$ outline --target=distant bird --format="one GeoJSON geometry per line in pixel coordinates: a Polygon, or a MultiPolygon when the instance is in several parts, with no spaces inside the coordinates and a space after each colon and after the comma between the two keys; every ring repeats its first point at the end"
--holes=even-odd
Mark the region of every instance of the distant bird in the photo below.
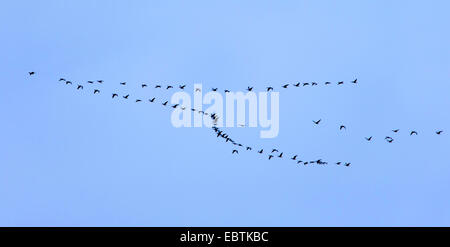
{"type": "Polygon", "coordinates": [[[130,94],[123,96],[124,99],[128,99],[129,95],[130,94]]]}
{"type": "Polygon", "coordinates": [[[156,85],[155,88],[161,88],[161,85],[156,85]]]}
{"type": "Polygon", "coordinates": [[[148,85],[146,84],[142,84],[141,87],[142,88],[148,87],[148,85]]]}
{"type": "Polygon", "coordinates": [[[166,87],[166,90],[173,88],[173,86],[170,86],[170,85],[166,87]]]}
{"type": "Polygon", "coordinates": [[[98,80],[96,81],[101,84],[105,81],[102,80],[98,80]]]}
{"type": "Polygon", "coordinates": [[[312,82],[312,86],[314,86],[319,85],[315,82],[312,82]]]}
{"type": "Polygon", "coordinates": [[[35,75],[35,72],[31,71],[33,72],[28,72],[28,73],[30,76],[35,75]]]}
{"type": "Polygon", "coordinates": [[[126,85],[126,82],[121,82],[123,83],[119,83],[122,85],[126,85]]]}
{"type": "Polygon", "coordinates": [[[440,131],[436,131],[436,134],[439,135],[443,133],[443,131],[441,129],[440,131]]]}
{"type": "Polygon", "coordinates": [[[396,130],[392,130],[392,132],[397,133],[398,133],[400,129],[394,129],[396,130]]]}
{"type": "Polygon", "coordinates": [[[218,89],[219,88],[212,88],[212,91],[216,92],[218,89]]]}
{"type": "Polygon", "coordinates": [[[60,78],[59,81],[66,81],[66,79],[62,78],[60,78]]]}
{"type": "Polygon", "coordinates": [[[388,143],[392,143],[394,140],[395,139],[386,139],[388,143]]]}
{"type": "Polygon", "coordinates": [[[288,88],[289,84],[286,84],[281,87],[285,88],[288,88]]]}
{"type": "Polygon", "coordinates": [[[307,86],[311,84],[308,83],[303,83],[303,86],[307,86]]]}
{"type": "Polygon", "coordinates": [[[346,131],[346,126],[342,125],[340,126],[340,130],[345,129],[346,131]]]}
{"type": "Polygon", "coordinates": [[[273,148],[272,153],[276,152],[280,152],[276,149],[274,149],[273,148]]]}
{"type": "Polygon", "coordinates": [[[281,155],[277,156],[280,158],[284,157],[283,156],[283,152],[279,154],[281,155]]]}
{"type": "Polygon", "coordinates": [[[356,79],[351,82],[355,84],[359,81],[358,80],[357,77],[356,79]]]}
{"type": "Polygon", "coordinates": [[[77,88],[77,90],[84,89],[84,88],[82,85],[78,85],[77,88]]]}
{"type": "Polygon", "coordinates": [[[345,163],[345,166],[348,167],[352,164],[350,163],[345,163]]]}
{"type": "Polygon", "coordinates": [[[291,158],[292,160],[296,160],[298,156],[299,155],[296,155],[291,158]]]}
{"type": "Polygon", "coordinates": [[[253,87],[248,87],[247,89],[249,92],[253,90],[253,87]]]}
{"type": "Polygon", "coordinates": [[[411,131],[410,134],[411,136],[415,134],[416,135],[417,135],[419,134],[415,131],[411,131]]]}
{"type": "Polygon", "coordinates": [[[183,90],[185,89],[186,85],[180,85],[179,88],[183,90]]]}
{"type": "Polygon", "coordinates": [[[100,93],[100,90],[96,89],[94,90],[94,94],[100,93]]]}
{"type": "Polygon", "coordinates": [[[313,123],[317,125],[320,124],[321,120],[321,119],[317,121],[314,121],[313,119],[313,123]]]}
{"type": "Polygon", "coordinates": [[[143,100],[138,99],[137,98],[135,102],[138,103],[142,101],[143,100]]]}
{"type": "Polygon", "coordinates": [[[253,149],[250,147],[246,147],[246,151],[247,150],[249,151],[253,149]]]}
{"type": "Polygon", "coordinates": [[[325,82],[325,85],[330,85],[332,83],[330,82],[325,82]]]}
{"type": "Polygon", "coordinates": [[[72,82],[70,81],[66,81],[65,84],[67,85],[71,84],[69,85],[72,85],[72,82]]]}
{"type": "Polygon", "coordinates": [[[197,88],[196,87],[195,92],[201,92],[201,89],[197,88]]]}
{"type": "Polygon", "coordinates": [[[309,164],[309,162],[305,162],[302,164],[307,165],[309,164]]]}
{"type": "Polygon", "coordinates": [[[341,165],[343,163],[341,162],[336,162],[336,165],[341,165]]]}
{"type": "Polygon", "coordinates": [[[298,84],[294,84],[295,87],[299,87],[301,83],[296,83],[298,84]]]}
{"type": "Polygon", "coordinates": [[[267,92],[275,90],[273,88],[273,87],[267,87],[267,92]]]}
{"type": "Polygon", "coordinates": [[[368,137],[364,138],[368,141],[371,141],[372,140],[372,136],[369,137],[367,138],[368,137]]]}
{"type": "Polygon", "coordinates": [[[112,94],[112,98],[118,97],[118,94],[114,93],[112,94]]]}
{"type": "Polygon", "coordinates": [[[234,153],[239,154],[238,150],[234,150],[233,149],[232,154],[236,154],[234,153]]]}
{"type": "Polygon", "coordinates": [[[95,82],[91,81],[87,81],[88,84],[93,84],[95,82]]]}
{"type": "Polygon", "coordinates": [[[344,84],[344,81],[340,81],[339,83],[338,81],[338,85],[340,85],[344,84]]]}
{"type": "Polygon", "coordinates": [[[153,98],[148,101],[152,103],[155,101],[155,98],[153,98]]]}
{"type": "Polygon", "coordinates": [[[230,93],[230,91],[228,90],[224,90],[225,93],[230,93]]]}
{"type": "Polygon", "coordinates": [[[166,106],[168,102],[169,101],[167,101],[162,104],[162,105],[166,106]]]}
{"type": "Polygon", "coordinates": [[[267,156],[270,157],[267,159],[271,160],[271,158],[275,157],[272,155],[267,156]]]}
{"type": "Polygon", "coordinates": [[[179,105],[180,104],[176,104],[171,107],[174,108],[174,109],[178,107],[179,105]]]}
{"type": "Polygon", "coordinates": [[[262,149],[257,152],[261,154],[262,154],[264,150],[262,149]]]}

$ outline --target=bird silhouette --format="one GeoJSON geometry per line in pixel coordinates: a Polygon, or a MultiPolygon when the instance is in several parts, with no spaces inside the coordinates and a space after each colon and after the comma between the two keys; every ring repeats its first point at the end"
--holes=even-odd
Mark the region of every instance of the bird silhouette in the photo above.
{"type": "Polygon", "coordinates": [[[338,85],[340,85],[344,84],[344,81],[340,81],[339,83],[338,81],[338,85]]]}
{"type": "Polygon", "coordinates": [[[32,72],[28,72],[28,73],[30,76],[35,75],[35,72],[33,70],[32,72]]]}
{"type": "Polygon", "coordinates": [[[443,133],[443,131],[441,129],[440,131],[436,131],[436,134],[439,135],[443,133]]]}
{"type": "Polygon", "coordinates": [[[135,102],[138,103],[142,101],[143,100],[138,99],[137,98],[135,102]]]}
{"type": "Polygon", "coordinates": [[[71,84],[69,85],[72,85],[72,82],[70,81],[66,81],[65,84],[67,85],[71,84]]]}
{"type": "Polygon", "coordinates": [[[228,90],[224,90],[225,93],[230,93],[230,91],[228,90]]]}
{"type": "Polygon", "coordinates": [[[332,83],[330,82],[325,82],[325,85],[330,85],[332,83]]]}
{"type": "Polygon", "coordinates": [[[283,156],[283,152],[279,154],[281,155],[277,156],[280,158],[284,157],[283,156]]]}
{"type": "Polygon", "coordinates": [[[148,101],[152,103],[155,101],[155,98],[153,98],[148,101]]]}
{"type": "Polygon", "coordinates": [[[174,108],[174,109],[178,107],[179,105],[180,104],[176,104],[171,107],[174,108]]]}
{"type": "Polygon", "coordinates": [[[95,82],[91,81],[87,81],[88,84],[93,84],[95,82]]]}
{"type": "Polygon", "coordinates": [[[289,84],[286,84],[281,87],[285,88],[288,88],[289,84]]]}
{"type": "Polygon", "coordinates": [[[201,92],[201,89],[197,88],[196,87],[195,92],[201,92]]]}
{"type": "Polygon", "coordinates": [[[156,85],[155,88],[161,88],[161,85],[156,85]]]}
{"type": "Polygon", "coordinates": [[[267,159],[271,160],[274,156],[272,155],[267,156],[270,157],[267,159]]]}
{"type": "Polygon", "coordinates": [[[392,132],[397,133],[398,133],[400,129],[394,129],[396,130],[392,130],[392,132]]]}
{"type": "Polygon", "coordinates": [[[253,90],[253,87],[248,87],[247,89],[249,92],[253,90]]]}
{"type": "Polygon", "coordinates": [[[169,101],[165,101],[162,105],[166,106],[168,102],[169,101]]]}
{"type": "Polygon", "coordinates": [[[301,83],[297,83],[293,85],[296,87],[299,87],[301,83]]]}
{"type": "Polygon", "coordinates": [[[94,90],[94,94],[100,93],[100,90],[96,89],[94,90]]]}
{"type": "Polygon", "coordinates": [[[317,121],[314,121],[313,119],[313,123],[317,125],[320,124],[321,120],[321,119],[317,121]]]}
{"type": "Polygon", "coordinates": [[[292,160],[296,160],[298,156],[299,155],[296,155],[291,158],[292,160]]]}
{"type": "Polygon", "coordinates": [[[315,82],[312,82],[312,86],[314,86],[319,85],[315,82]]]}
{"type": "Polygon", "coordinates": [[[112,98],[118,97],[118,94],[114,93],[112,94],[112,98]]]}
{"type": "Polygon", "coordinates": [[[276,152],[280,152],[276,149],[272,149],[272,153],[276,152]]]}
{"type": "Polygon", "coordinates": [[[267,87],[267,92],[275,90],[273,88],[273,87],[267,87]]]}
{"type": "Polygon", "coordinates": [[[77,90],[84,89],[84,88],[82,85],[78,85],[77,88],[77,90]]]}
{"type": "Polygon", "coordinates": [[[173,88],[173,86],[170,86],[170,85],[166,87],[166,90],[173,88]]]}
{"type": "Polygon", "coordinates": [[[355,84],[359,81],[358,80],[357,77],[356,79],[351,82],[355,84]]]}
{"type": "Polygon", "coordinates": [[[121,82],[123,83],[119,83],[122,85],[126,85],[126,82],[121,82]]]}
{"type": "Polygon", "coordinates": [[[416,131],[411,131],[410,134],[410,136],[415,135],[413,134],[418,135],[418,132],[416,131]]]}
{"type": "Polygon", "coordinates": [[[346,126],[342,125],[341,125],[339,129],[341,130],[344,129],[346,130],[346,126]]]}
{"type": "Polygon", "coordinates": [[[251,151],[253,149],[250,147],[246,147],[246,150],[251,151]]]}
{"type": "Polygon", "coordinates": [[[66,81],[66,79],[62,78],[60,78],[59,81],[66,81]]]}
{"type": "Polygon", "coordinates": [[[96,81],[101,84],[105,81],[102,80],[98,80],[96,81]]]}
{"type": "Polygon", "coordinates": [[[311,84],[308,83],[303,83],[303,86],[307,86],[311,84]]]}
{"type": "Polygon", "coordinates": [[[142,88],[148,87],[148,85],[146,84],[142,84],[141,87],[142,88]]]}
{"type": "Polygon", "coordinates": [[[367,138],[368,137],[364,138],[368,141],[371,141],[372,140],[372,136],[369,137],[367,138]]]}
{"type": "Polygon", "coordinates": [[[219,88],[212,88],[212,91],[216,92],[218,89],[219,88]]]}
{"type": "Polygon", "coordinates": [[[185,89],[186,85],[180,85],[179,88],[183,90],[185,89]]]}
{"type": "Polygon", "coordinates": [[[336,165],[341,165],[343,163],[341,162],[336,162],[336,165]]]}
{"type": "Polygon", "coordinates": [[[345,163],[345,166],[348,167],[352,164],[350,163],[345,163]]]}
{"type": "Polygon", "coordinates": [[[129,98],[129,94],[122,97],[125,99],[128,99],[129,98]]]}
{"type": "Polygon", "coordinates": [[[262,154],[264,150],[262,149],[257,152],[261,154],[262,154]]]}
{"type": "Polygon", "coordinates": [[[239,154],[238,150],[234,150],[233,149],[232,154],[236,154],[234,153],[239,154]]]}

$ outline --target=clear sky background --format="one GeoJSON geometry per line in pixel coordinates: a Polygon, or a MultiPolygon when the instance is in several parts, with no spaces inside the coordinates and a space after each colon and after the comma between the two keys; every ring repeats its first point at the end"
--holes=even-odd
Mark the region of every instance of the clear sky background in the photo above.
{"type": "Polygon", "coordinates": [[[450,165],[449,158],[450,136],[450,66],[449,1],[444,1],[96,1],[4,1],[0,8],[0,226],[450,226],[450,165]],[[173,128],[170,122],[170,111],[158,105],[140,104],[110,99],[112,91],[148,97],[170,97],[171,93],[139,88],[140,83],[187,84],[190,93],[194,83],[202,83],[204,88],[216,87],[242,91],[251,84],[258,90],[270,85],[279,86],[285,83],[346,80],[342,88],[337,86],[280,90],[280,135],[274,139],[259,139],[259,129],[226,129],[234,138],[255,148],[278,148],[288,154],[298,154],[307,159],[352,161],[352,167],[324,166],[299,166],[287,159],[268,160],[254,152],[231,155],[232,147],[215,138],[209,128],[173,128]],[[61,76],[83,85],[88,80],[104,79],[100,95],[92,95],[93,86],[86,86],[83,92],[57,82],[61,76]],[[389,144],[382,139],[387,135],[395,136],[395,143],[389,144]],[[410,137],[408,132],[413,129],[419,132],[418,137],[410,137]],[[367,143],[363,137],[374,135],[374,142],[367,143]],[[324,119],[320,126],[313,126],[312,120],[324,119]],[[356,77],[360,80],[357,86],[347,84],[356,77]],[[339,124],[346,124],[348,131],[338,131],[339,124]],[[36,77],[28,77],[27,71],[37,71],[36,77]],[[441,137],[433,133],[439,129],[446,131],[441,137]],[[128,81],[128,87],[120,87],[120,81],[128,81]],[[395,128],[402,129],[397,135],[390,131],[395,128]]]}

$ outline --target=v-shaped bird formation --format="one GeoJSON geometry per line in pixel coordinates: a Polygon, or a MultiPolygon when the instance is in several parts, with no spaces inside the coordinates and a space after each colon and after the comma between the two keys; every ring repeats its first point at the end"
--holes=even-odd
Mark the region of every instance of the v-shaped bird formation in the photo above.
{"type": "MultiPolygon", "coordinates": [[[[212,129],[217,137],[234,146],[231,153],[239,156],[241,150],[249,152],[255,152],[259,155],[266,155],[267,160],[280,159],[287,159],[299,165],[326,165],[330,163],[321,159],[308,159],[297,154],[290,154],[290,155],[275,148],[269,149],[257,148],[239,143],[223,130],[217,127],[217,122],[220,116],[213,112],[205,112],[194,108],[188,109],[184,106],[177,104],[173,105],[169,105],[167,100],[163,99],[160,99],[160,105],[165,107],[178,108],[182,110],[190,110],[210,117],[213,123],[212,129]]],[[[287,90],[290,86],[298,88],[310,86],[311,87],[318,86],[320,83],[314,82],[299,82],[292,84],[284,84],[279,87],[287,90]]],[[[180,85],[176,86],[172,85],[166,85],[156,84],[152,87],[155,89],[170,90],[176,87],[181,90],[185,90],[186,85],[180,85]]],[[[117,92],[110,93],[112,99],[122,98],[124,100],[129,100],[131,96],[130,94],[125,94],[123,95],[117,92]]],[[[143,99],[137,98],[133,99],[135,103],[147,102],[152,104],[157,103],[157,97],[152,97],[148,99],[143,99]]],[[[339,161],[336,162],[331,163],[338,166],[350,167],[352,163],[339,161]]],[[[87,85],[100,85],[104,83],[104,80],[86,81],[87,85]]],[[[72,81],[68,80],[64,78],[60,78],[58,81],[63,83],[68,86],[73,85],[72,81]]],[[[94,95],[101,94],[101,91],[97,86],[90,89],[94,95]]],[[[313,127],[320,125],[323,121],[321,118],[317,120],[312,120],[313,127]]],[[[408,130],[409,136],[415,136],[419,135],[418,130],[408,130]]],[[[388,143],[394,143],[394,138],[390,136],[387,136],[383,139],[388,143]]],[[[338,131],[347,131],[347,126],[342,124],[338,126],[338,131]]],[[[76,90],[84,90],[85,85],[77,83],[76,90]]],[[[374,141],[374,136],[368,136],[363,138],[368,142],[374,141]]],[[[150,86],[148,83],[142,83],[139,88],[144,89],[150,86]]],[[[265,91],[269,92],[274,90],[274,86],[265,87],[265,91]]],[[[441,135],[445,132],[442,130],[436,130],[435,135],[441,135]]],[[[254,90],[255,86],[248,86],[246,90],[250,92],[254,90]]],[[[332,85],[333,83],[328,81],[320,84],[325,86],[332,85]]],[[[350,84],[357,84],[359,79],[350,80],[350,84]]],[[[392,129],[392,133],[396,134],[400,132],[400,129],[392,129]]],[[[122,87],[129,84],[126,82],[117,83],[122,87]]],[[[338,86],[343,85],[345,81],[340,81],[335,84],[338,86]]],[[[37,72],[28,72],[29,76],[35,76],[37,72]]],[[[224,88],[224,93],[228,93],[231,91],[224,88]]],[[[212,91],[218,91],[220,88],[212,88],[212,91]]],[[[195,88],[195,91],[202,91],[198,88],[195,88]]]]}

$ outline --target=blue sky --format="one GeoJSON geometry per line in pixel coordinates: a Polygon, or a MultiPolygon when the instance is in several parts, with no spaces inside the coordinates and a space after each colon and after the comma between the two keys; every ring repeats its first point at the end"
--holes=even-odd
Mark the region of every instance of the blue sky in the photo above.
{"type": "MultiPolygon", "coordinates": [[[[0,123],[0,226],[449,226],[450,217],[448,148],[450,144],[449,83],[450,62],[449,1],[210,1],[56,1],[5,1],[0,8],[0,112],[3,117],[0,123]],[[115,91],[144,96],[139,83],[186,84],[202,83],[204,88],[215,87],[243,90],[252,84],[258,90],[266,86],[301,81],[334,81],[360,79],[357,86],[307,88],[280,92],[280,135],[274,139],[259,139],[259,129],[227,129],[234,138],[258,148],[279,148],[287,153],[328,160],[349,160],[353,165],[348,168],[333,166],[299,166],[287,160],[268,161],[254,152],[243,152],[238,156],[231,154],[232,147],[218,140],[205,128],[173,128],[170,122],[170,112],[160,106],[111,100],[109,92],[94,96],[90,90],[79,91],[57,82],[61,76],[83,85],[87,80],[103,79],[102,92],[115,91]],[[382,139],[395,128],[401,129],[394,143],[388,144],[382,139]],[[409,137],[407,132],[412,129],[419,131],[418,137],[409,137]],[[439,128],[449,131],[441,136],[433,134],[439,128]],[[376,139],[368,144],[363,137],[372,135],[376,139]],[[324,121],[320,126],[313,126],[311,119],[324,121]],[[346,124],[348,131],[337,131],[340,124],[346,124]],[[119,87],[121,80],[129,83],[125,90],[119,87]],[[37,71],[36,77],[27,77],[27,71],[37,71]]],[[[169,98],[171,93],[161,94],[149,88],[148,95],[169,98]]]]}

